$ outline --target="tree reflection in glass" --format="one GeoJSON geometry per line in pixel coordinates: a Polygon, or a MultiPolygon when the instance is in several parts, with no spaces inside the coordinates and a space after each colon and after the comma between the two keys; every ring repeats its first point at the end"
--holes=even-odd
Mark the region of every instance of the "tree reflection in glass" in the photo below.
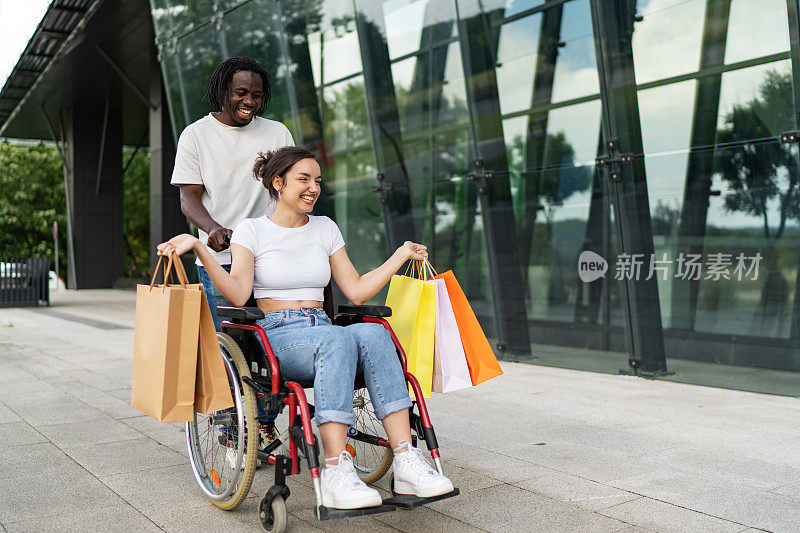
{"type": "MultiPolygon", "coordinates": [[[[718,144],[733,144],[717,150],[715,163],[717,171],[729,190],[724,198],[724,208],[728,213],[738,212],[761,219],[761,229],[763,240],[763,282],[761,300],[762,317],[766,321],[782,314],[789,297],[789,286],[780,264],[790,264],[796,260],[794,252],[790,257],[782,258],[777,244],[785,232],[788,220],[800,221],[800,174],[797,167],[796,145],[782,144],[774,141],[768,125],[791,122],[794,114],[791,74],[769,71],[760,87],[758,95],[747,103],[734,105],[731,111],[725,116],[724,125],[718,132],[718,144]],[[777,219],[770,220],[770,214],[777,212],[777,219]]],[[[787,254],[793,248],[786,248],[787,254]]]]}

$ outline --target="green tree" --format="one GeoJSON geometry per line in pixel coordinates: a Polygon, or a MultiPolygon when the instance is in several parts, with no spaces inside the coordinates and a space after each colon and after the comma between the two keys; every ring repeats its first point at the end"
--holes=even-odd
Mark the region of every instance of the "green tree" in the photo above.
{"type": "Polygon", "coordinates": [[[61,258],[58,271],[60,276],[65,276],[66,264],[64,252],[66,248],[66,210],[62,166],[56,147],[41,144],[37,146],[11,144],[5,141],[0,146],[0,238],[0,257],[54,257],[54,247],[52,235],[53,221],[57,222],[59,227],[59,246],[61,258]]]}
{"type": "MultiPolygon", "coordinates": [[[[125,273],[127,277],[139,279],[148,277],[149,273],[149,165],[150,159],[149,152],[141,151],[135,155],[123,177],[123,227],[125,242],[125,252],[124,257],[125,273]]],[[[124,158],[126,162],[133,154],[126,154],[124,158]]]]}

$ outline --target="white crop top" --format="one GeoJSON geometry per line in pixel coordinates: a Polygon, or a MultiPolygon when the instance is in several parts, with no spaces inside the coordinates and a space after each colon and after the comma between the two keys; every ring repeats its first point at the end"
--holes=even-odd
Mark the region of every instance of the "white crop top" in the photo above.
{"type": "Polygon", "coordinates": [[[308,215],[309,221],[303,226],[296,228],[281,227],[265,216],[243,220],[234,228],[231,243],[243,246],[252,252],[255,260],[253,289],[255,298],[269,298],[277,300],[299,301],[306,300],[323,301],[323,289],[329,283],[331,276],[329,257],[344,246],[344,240],[338,227],[329,217],[308,215]]]}

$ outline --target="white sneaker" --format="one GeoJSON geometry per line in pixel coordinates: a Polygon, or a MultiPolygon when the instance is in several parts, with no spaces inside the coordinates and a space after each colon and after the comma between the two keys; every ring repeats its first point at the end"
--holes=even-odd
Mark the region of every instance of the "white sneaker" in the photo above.
{"type": "MultiPolygon", "coordinates": [[[[236,458],[237,454],[233,448],[228,448],[226,452],[226,459],[231,469],[235,469],[236,458]]],[[[241,471],[245,469],[247,458],[247,454],[245,451],[242,455],[242,461],[240,467],[241,471]]],[[[261,459],[256,459],[256,468],[259,469],[262,465],[261,459]]]]}
{"type": "MultiPolygon", "coordinates": [[[[231,469],[236,469],[236,463],[237,453],[234,449],[229,447],[227,449],[225,458],[229,465],[231,469]]],[[[242,471],[245,467],[247,458],[245,453],[243,453],[240,468],[242,471]]]]}
{"type": "Polygon", "coordinates": [[[322,502],[325,507],[341,509],[352,509],[376,506],[382,504],[382,499],[378,491],[366,485],[357,475],[351,457],[347,451],[343,451],[338,457],[339,461],[338,465],[328,465],[321,471],[321,480],[322,502]]]}
{"type": "Polygon", "coordinates": [[[394,481],[394,491],[398,494],[412,494],[424,498],[436,496],[448,493],[454,490],[452,482],[445,476],[441,474],[430,465],[420,449],[412,446],[409,442],[405,441],[400,442],[400,448],[407,448],[406,452],[398,453],[396,448],[393,461],[394,481]]]}

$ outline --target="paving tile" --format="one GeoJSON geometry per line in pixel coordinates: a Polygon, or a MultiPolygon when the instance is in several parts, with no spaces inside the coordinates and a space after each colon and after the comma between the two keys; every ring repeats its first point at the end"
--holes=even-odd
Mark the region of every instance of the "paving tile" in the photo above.
{"type": "Polygon", "coordinates": [[[701,531],[711,533],[733,533],[743,530],[742,525],[696,512],[685,508],[644,497],[642,497],[599,511],[599,513],[628,523],[666,533],[694,531],[701,531]]]}
{"type": "Polygon", "coordinates": [[[13,533],[52,531],[64,532],[115,531],[157,532],[161,530],[137,510],[123,502],[113,507],[103,508],[97,508],[87,511],[80,511],[63,513],[45,518],[30,520],[25,520],[6,525],[6,532],[13,533]]]}
{"type": "Polygon", "coordinates": [[[587,510],[596,510],[609,507],[638,498],[639,496],[610,486],[559,472],[553,472],[546,475],[513,483],[516,486],[587,510]]]}
{"type": "Polygon", "coordinates": [[[0,478],[0,494],[4,494],[0,501],[0,522],[7,524],[21,521],[35,520],[84,511],[93,511],[124,506],[125,502],[89,473],[75,474],[60,478],[48,474],[30,476],[23,480],[16,478],[0,478]]]}
{"type": "Polygon", "coordinates": [[[613,482],[614,486],[658,500],[690,509],[749,527],[760,528],[772,531],[800,531],[800,508],[796,500],[765,490],[756,489],[713,478],[701,478],[697,476],[663,469],[662,471],[649,473],[613,482]]]}
{"type": "Polygon", "coordinates": [[[0,402],[11,408],[40,405],[49,403],[56,404],[64,399],[66,395],[61,391],[42,381],[11,381],[9,382],[3,382],[3,386],[0,390],[0,402]]]}
{"type": "Polygon", "coordinates": [[[121,474],[99,476],[100,480],[134,507],[150,518],[182,508],[193,508],[207,505],[213,507],[199,487],[189,464],[165,467],[144,472],[132,472],[121,474]]]}
{"type": "Polygon", "coordinates": [[[409,533],[418,533],[422,531],[433,533],[457,532],[462,533],[475,533],[483,531],[466,523],[431,509],[426,506],[421,506],[410,510],[397,509],[397,511],[375,515],[375,519],[397,530],[409,533]]]}
{"type": "Polygon", "coordinates": [[[78,400],[87,404],[112,417],[117,419],[138,416],[142,413],[130,405],[130,397],[126,402],[108,393],[85,384],[76,380],[70,380],[52,384],[53,386],[65,392],[78,400]]]}
{"type": "MultiPolygon", "coordinates": [[[[511,483],[550,474],[554,471],[545,467],[522,460],[518,458],[495,453],[485,453],[465,458],[460,458],[448,464],[448,468],[452,465],[504,482],[511,483]]],[[[443,466],[443,471],[447,472],[443,466]]]]}
{"type": "Polygon", "coordinates": [[[143,435],[128,426],[105,415],[101,414],[96,419],[58,424],[44,425],[38,428],[44,436],[61,448],[84,445],[108,443],[141,438],[143,435]]]}
{"type": "Polygon", "coordinates": [[[93,474],[98,476],[148,470],[169,466],[186,464],[186,459],[178,453],[148,438],[118,442],[68,448],[64,448],[64,452],[93,474]]]}
{"type": "Polygon", "coordinates": [[[147,436],[163,445],[185,452],[187,447],[186,440],[186,432],[182,423],[161,423],[148,416],[143,416],[139,416],[119,419],[119,421],[147,436]]]}
{"type": "Polygon", "coordinates": [[[28,423],[36,427],[40,427],[45,425],[69,422],[92,421],[104,416],[102,411],[66,394],[57,401],[51,401],[41,404],[30,404],[14,407],[15,412],[28,423]]]}
{"type": "Polygon", "coordinates": [[[0,404],[0,424],[12,422],[18,422],[22,419],[8,407],[1,403],[0,404]]]}
{"type": "Polygon", "coordinates": [[[527,530],[584,532],[613,531],[624,526],[622,522],[587,511],[507,484],[503,484],[478,491],[470,493],[468,498],[461,496],[428,504],[429,508],[478,528],[490,531],[506,532],[527,530]]]}
{"type": "Polygon", "coordinates": [[[796,481],[770,489],[770,493],[771,492],[785,496],[800,501],[800,481],[796,481]]]}
{"type": "Polygon", "coordinates": [[[131,386],[121,388],[109,390],[105,391],[110,395],[115,397],[129,404],[131,400],[131,386]]]}
{"type": "Polygon", "coordinates": [[[601,449],[589,448],[585,445],[575,445],[566,441],[551,441],[543,445],[532,445],[508,449],[505,454],[557,471],[602,483],[609,481],[633,476],[659,468],[642,461],[601,449]]]}
{"type": "Polygon", "coordinates": [[[0,446],[13,446],[43,442],[47,442],[47,438],[26,422],[12,422],[8,423],[0,424],[0,446]]]}
{"type": "Polygon", "coordinates": [[[82,475],[86,474],[85,469],[56,446],[49,442],[41,442],[29,444],[10,446],[0,446],[0,470],[6,478],[24,480],[32,476],[49,475],[62,479],[66,479],[77,474],[82,475]]]}
{"type": "Polygon", "coordinates": [[[681,446],[683,447],[644,454],[642,457],[663,465],[672,470],[685,472],[704,478],[714,478],[725,479],[735,483],[765,489],[773,489],[800,479],[800,469],[774,463],[772,451],[762,450],[762,460],[734,455],[726,451],[713,448],[703,448],[696,446],[681,446]]]}

